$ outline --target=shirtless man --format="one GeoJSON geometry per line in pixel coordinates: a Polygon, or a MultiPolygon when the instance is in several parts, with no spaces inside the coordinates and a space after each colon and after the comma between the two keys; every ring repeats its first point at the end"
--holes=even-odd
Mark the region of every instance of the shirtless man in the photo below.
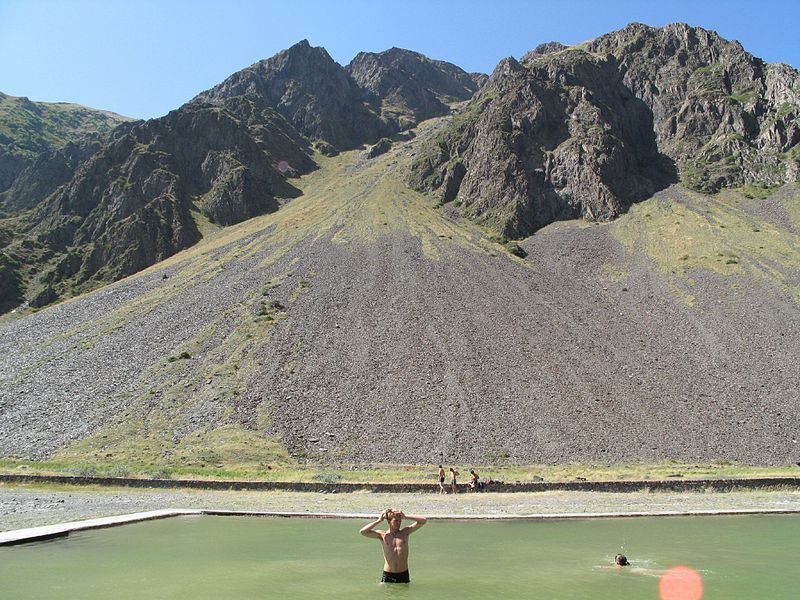
{"type": "Polygon", "coordinates": [[[384,557],[384,565],[381,583],[410,583],[408,567],[408,536],[426,524],[427,519],[423,517],[407,516],[397,509],[386,509],[376,520],[366,525],[359,532],[364,536],[381,540],[384,557]],[[373,529],[385,520],[388,522],[389,529],[385,531],[377,531],[373,529]],[[412,525],[400,528],[404,517],[415,521],[412,525]]]}
{"type": "Polygon", "coordinates": [[[454,495],[458,491],[457,484],[457,477],[460,473],[450,466],[450,475],[451,473],[450,481],[451,491],[454,495]]]}

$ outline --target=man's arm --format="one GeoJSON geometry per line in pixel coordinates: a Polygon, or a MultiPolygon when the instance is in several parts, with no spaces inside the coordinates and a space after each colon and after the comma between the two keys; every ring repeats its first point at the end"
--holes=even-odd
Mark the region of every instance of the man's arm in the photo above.
{"type": "Polygon", "coordinates": [[[415,521],[412,525],[405,527],[404,530],[410,534],[424,526],[427,522],[427,518],[419,516],[414,516],[402,514],[403,518],[409,519],[415,521]]]}
{"type": "Polygon", "coordinates": [[[374,528],[383,522],[386,518],[387,511],[385,509],[382,514],[374,521],[370,523],[365,526],[360,530],[360,534],[364,536],[373,538],[382,539],[381,533],[374,531],[374,528]]]}

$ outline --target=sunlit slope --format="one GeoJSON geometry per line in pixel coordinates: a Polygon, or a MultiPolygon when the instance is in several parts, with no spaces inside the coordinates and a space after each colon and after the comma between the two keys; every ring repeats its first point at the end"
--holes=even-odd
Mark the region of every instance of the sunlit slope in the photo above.
{"type": "Polygon", "coordinates": [[[322,168],[298,181],[304,195],[274,213],[210,234],[202,243],[132,278],[0,327],[0,451],[1,455],[129,464],[263,466],[304,460],[399,462],[605,462],[742,460],[757,465],[795,462],[798,423],[799,353],[797,192],[785,187],[774,202],[732,196],[707,198],[672,187],[610,224],[556,223],[523,242],[528,258],[513,257],[476,227],[458,218],[454,206],[436,209],[430,199],[408,189],[403,180],[420,142],[397,143],[389,153],[369,161],[359,151],[319,160],[322,168]]]}

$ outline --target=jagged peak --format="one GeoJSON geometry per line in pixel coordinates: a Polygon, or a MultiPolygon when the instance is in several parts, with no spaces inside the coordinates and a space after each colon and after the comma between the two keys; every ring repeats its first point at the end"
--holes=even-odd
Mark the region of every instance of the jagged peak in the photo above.
{"type": "Polygon", "coordinates": [[[321,46],[312,46],[307,39],[303,39],[290,47],[277,53],[271,57],[256,63],[262,67],[273,67],[284,68],[293,64],[295,60],[308,61],[308,60],[321,62],[327,64],[337,64],[329,54],[325,48],[321,46]]]}
{"type": "Polygon", "coordinates": [[[500,60],[490,76],[484,87],[494,86],[506,78],[512,75],[527,71],[523,65],[513,57],[509,56],[500,60]]]}
{"type": "Polygon", "coordinates": [[[540,44],[533,49],[530,53],[543,55],[561,51],[566,49],[569,47],[560,42],[556,41],[552,41],[540,44]]]}
{"type": "Polygon", "coordinates": [[[397,47],[392,47],[388,49],[380,52],[359,52],[346,68],[351,69],[356,65],[367,60],[373,60],[382,63],[392,63],[405,60],[421,63],[440,63],[442,62],[430,58],[421,53],[406,49],[397,47]]]}
{"type": "Polygon", "coordinates": [[[421,54],[421,53],[404,48],[398,47],[394,46],[380,53],[381,54],[407,54],[419,56],[425,56],[421,54]]]}
{"type": "Polygon", "coordinates": [[[673,22],[660,27],[654,27],[637,22],[633,22],[619,30],[610,32],[599,37],[589,43],[593,45],[606,41],[615,40],[624,44],[632,42],[644,35],[652,37],[661,36],[674,38],[690,45],[708,46],[718,44],[733,44],[741,49],[741,44],[735,40],[728,40],[719,35],[716,31],[682,22],[673,22]]]}

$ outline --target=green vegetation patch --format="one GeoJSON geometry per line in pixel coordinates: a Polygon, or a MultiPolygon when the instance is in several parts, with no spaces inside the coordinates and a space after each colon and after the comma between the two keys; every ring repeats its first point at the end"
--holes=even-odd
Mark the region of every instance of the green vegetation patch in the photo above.
{"type": "Polygon", "coordinates": [[[772,186],[765,184],[753,183],[755,184],[746,185],[741,187],[736,190],[745,197],[749,199],[759,198],[760,199],[765,199],[772,195],[777,190],[779,186],[772,186]]]}
{"type": "Polygon", "coordinates": [[[95,468],[98,475],[108,473],[111,477],[115,468],[123,467],[130,476],[169,478],[189,476],[218,476],[222,478],[245,475],[249,478],[260,475],[264,477],[273,468],[284,468],[295,463],[277,438],[262,435],[234,424],[228,424],[209,430],[200,430],[175,441],[156,432],[144,433],[136,427],[119,427],[117,437],[105,434],[88,438],[54,454],[52,462],[58,469],[73,472],[77,469],[95,468]],[[160,470],[162,475],[153,475],[160,470]]]}
{"type": "MultiPolygon", "coordinates": [[[[17,474],[68,475],[115,477],[306,482],[345,483],[428,483],[436,487],[436,470],[434,465],[363,464],[296,464],[277,447],[272,454],[269,447],[241,432],[219,430],[211,433],[211,438],[190,440],[170,464],[122,462],[121,458],[81,462],[65,457],[36,462],[10,459],[0,459],[0,472],[17,474]],[[213,439],[221,448],[218,454],[209,454],[202,445],[213,439]]],[[[676,460],[653,464],[587,464],[498,466],[494,464],[472,465],[453,465],[463,474],[474,468],[481,477],[509,483],[560,482],[582,479],[589,481],[625,481],[764,478],[769,477],[798,477],[797,466],[775,467],[755,467],[733,462],[720,461],[708,464],[683,463],[676,460]]]]}
{"type": "Polygon", "coordinates": [[[758,91],[754,89],[749,89],[730,95],[729,98],[736,102],[740,104],[746,104],[758,98],[759,96],[758,91]]]}
{"type": "Polygon", "coordinates": [[[85,134],[92,132],[106,133],[121,123],[132,119],[109,112],[92,109],[77,104],[32,102],[25,98],[0,95],[0,143],[8,154],[31,158],[40,153],[58,148],[71,141],[76,141],[85,134]]]}
{"type": "Polygon", "coordinates": [[[764,278],[779,286],[786,287],[800,300],[800,288],[788,282],[795,280],[800,266],[800,242],[797,235],[758,219],[744,212],[736,204],[743,197],[736,192],[726,191],[715,196],[693,195],[690,204],[652,199],[634,206],[611,226],[612,234],[632,253],[643,251],[656,262],[663,273],[686,280],[693,269],[702,268],[724,275],[740,275],[764,278]]]}

